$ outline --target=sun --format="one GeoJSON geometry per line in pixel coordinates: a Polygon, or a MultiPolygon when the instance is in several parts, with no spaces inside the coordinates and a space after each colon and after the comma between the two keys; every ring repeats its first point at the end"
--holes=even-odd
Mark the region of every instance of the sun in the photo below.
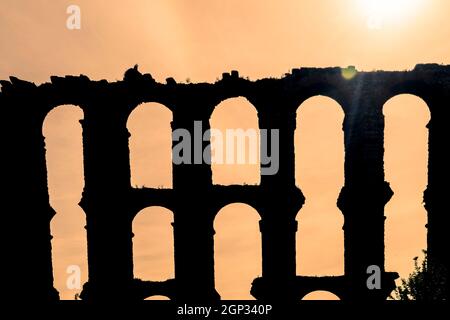
{"type": "Polygon", "coordinates": [[[366,15],[368,19],[368,27],[374,29],[382,27],[385,22],[398,22],[399,20],[403,20],[418,10],[419,7],[423,0],[359,0],[359,4],[366,15]]]}
{"type": "Polygon", "coordinates": [[[368,12],[376,14],[389,15],[400,15],[405,12],[411,9],[415,2],[419,2],[415,0],[361,0],[363,6],[368,12]]]}

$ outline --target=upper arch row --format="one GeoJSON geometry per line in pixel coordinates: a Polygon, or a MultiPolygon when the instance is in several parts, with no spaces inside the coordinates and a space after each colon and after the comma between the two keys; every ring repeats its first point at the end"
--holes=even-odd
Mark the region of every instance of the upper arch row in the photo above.
{"type": "Polygon", "coordinates": [[[359,111],[365,108],[381,108],[391,98],[400,94],[413,94],[423,99],[433,113],[431,101],[437,96],[450,96],[450,66],[430,65],[417,65],[412,71],[396,72],[355,72],[353,77],[343,76],[346,69],[336,68],[310,68],[294,69],[292,73],[280,79],[264,79],[252,81],[243,78],[235,71],[230,74],[224,74],[222,79],[213,84],[204,83],[192,84],[179,84],[169,77],[166,84],[157,83],[149,74],[142,74],[136,69],[130,69],[125,73],[124,80],[110,83],[105,80],[93,81],[84,76],[51,77],[51,82],[38,85],[11,77],[9,81],[1,81],[0,105],[8,107],[19,105],[22,113],[24,108],[33,109],[34,114],[39,113],[44,117],[54,108],[61,105],[77,105],[86,112],[115,113],[126,118],[139,105],[143,103],[154,102],[163,104],[174,113],[196,119],[209,118],[217,105],[230,98],[244,97],[254,106],[258,113],[268,113],[295,112],[300,105],[311,97],[321,95],[333,99],[340,104],[346,114],[355,110],[359,111]]]}

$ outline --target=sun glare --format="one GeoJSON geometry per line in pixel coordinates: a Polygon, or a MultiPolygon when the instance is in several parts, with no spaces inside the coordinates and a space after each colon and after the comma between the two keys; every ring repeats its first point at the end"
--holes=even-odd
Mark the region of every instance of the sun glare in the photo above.
{"type": "Polygon", "coordinates": [[[382,27],[388,21],[392,22],[396,22],[400,20],[404,19],[412,14],[412,13],[417,12],[418,9],[423,0],[359,0],[361,6],[368,19],[367,23],[369,28],[374,29],[378,29],[382,27]]]}

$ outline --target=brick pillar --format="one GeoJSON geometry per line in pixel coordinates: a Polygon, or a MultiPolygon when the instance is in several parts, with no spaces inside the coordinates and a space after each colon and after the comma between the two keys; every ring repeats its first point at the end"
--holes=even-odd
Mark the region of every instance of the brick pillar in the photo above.
{"type": "MultiPolygon", "coordinates": [[[[448,120],[450,116],[448,108],[450,101],[450,95],[438,94],[434,94],[431,98],[426,99],[431,111],[431,120],[428,126],[429,130],[429,146],[428,185],[424,195],[425,207],[428,213],[428,222],[427,226],[428,230],[428,255],[430,265],[437,267],[437,277],[442,278],[442,273],[448,273],[450,266],[449,264],[450,256],[447,246],[449,242],[447,207],[448,191],[446,178],[449,172],[448,155],[448,142],[446,138],[448,137],[448,120]]],[[[448,288],[443,286],[435,290],[444,290],[444,294],[448,299],[448,288]]]]}
{"type": "Polygon", "coordinates": [[[8,299],[23,299],[31,294],[36,301],[53,301],[59,299],[59,294],[53,286],[50,222],[55,213],[49,203],[44,138],[42,134],[42,128],[45,117],[51,108],[38,98],[36,87],[31,84],[11,77],[11,83],[2,80],[2,92],[0,96],[0,104],[3,114],[2,135],[4,142],[2,149],[3,163],[2,181],[5,187],[2,197],[4,209],[2,220],[3,227],[14,232],[14,236],[3,239],[2,252],[2,261],[5,268],[4,276],[4,291],[8,299]]]}
{"type": "MultiPolygon", "coordinates": [[[[212,189],[212,177],[210,165],[206,164],[196,153],[202,152],[209,142],[202,142],[203,132],[209,129],[209,121],[207,117],[193,114],[191,105],[202,101],[198,101],[177,107],[174,112],[172,126],[173,130],[183,130],[190,136],[190,163],[173,164],[174,222],[175,268],[175,275],[177,286],[177,299],[183,301],[212,301],[220,298],[215,289],[214,282],[214,237],[213,220],[214,214],[211,210],[209,193],[212,189]]],[[[180,143],[182,139],[174,142],[174,149],[180,143]]]]}
{"type": "Polygon", "coordinates": [[[345,296],[346,299],[355,300],[381,300],[385,299],[394,286],[393,279],[386,279],[384,272],[384,207],[392,195],[389,185],[384,179],[383,157],[384,153],[384,118],[382,112],[383,103],[381,99],[377,99],[377,89],[367,80],[359,90],[353,90],[359,95],[352,97],[352,106],[346,110],[350,110],[346,115],[344,123],[346,157],[345,158],[345,184],[338,199],[338,205],[344,216],[345,272],[349,285],[348,292],[345,296]],[[366,283],[369,276],[367,269],[371,264],[379,267],[382,273],[382,290],[369,290],[366,283]]]}
{"type": "Polygon", "coordinates": [[[126,116],[117,111],[126,107],[118,104],[116,99],[104,97],[103,101],[95,101],[85,108],[85,117],[82,121],[83,133],[85,184],[81,205],[87,215],[87,228],[89,271],[89,282],[84,288],[82,298],[89,300],[102,300],[118,298],[125,299],[131,298],[128,292],[133,275],[132,252],[132,221],[130,212],[130,196],[131,192],[128,142],[129,134],[126,128],[126,116]]]}
{"type": "Polygon", "coordinates": [[[260,197],[261,201],[258,210],[262,217],[260,228],[262,236],[262,280],[262,286],[257,289],[254,284],[252,292],[257,298],[287,300],[295,299],[294,288],[296,273],[296,236],[297,226],[296,215],[305,201],[302,194],[295,184],[294,132],[295,131],[296,119],[294,108],[289,108],[289,104],[283,104],[281,99],[274,101],[269,99],[262,101],[256,101],[258,112],[260,129],[267,129],[267,139],[271,137],[271,129],[279,130],[278,142],[279,150],[279,169],[274,175],[261,175],[260,197]]]}

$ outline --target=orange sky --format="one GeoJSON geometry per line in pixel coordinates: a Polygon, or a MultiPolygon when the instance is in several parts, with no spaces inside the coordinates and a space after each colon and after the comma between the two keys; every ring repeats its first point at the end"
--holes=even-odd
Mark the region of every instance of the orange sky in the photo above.
{"type": "MultiPolygon", "coordinates": [[[[266,1],[257,0],[199,1],[151,0],[108,1],[3,0],[0,12],[0,78],[5,79],[11,75],[40,83],[49,80],[50,75],[85,74],[94,79],[120,80],[126,69],[138,63],[141,71],[151,73],[159,82],[170,76],[179,81],[215,81],[225,70],[238,69],[241,75],[255,79],[270,76],[278,77],[297,66],[341,66],[354,65],[360,70],[409,70],[417,63],[432,62],[450,64],[450,26],[448,20],[450,2],[446,0],[391,0],[385,3],[401,2],[405,6],[400,10],[381,8],[375,14],[383,20],[374,28],[367,0],[308,0],[266,1]],[[82,17],[81,31],[66,29],[66,7],[71,4],[80,5],[82,17]]],[[[342,113],[336,103],[326,98],[318,97],[306,102],[298,116],[296,139],[296,180],[308,199],[299,216],[297,274],[341,274],[343,269],[342,244],[342,215],[334,206],[342,181],[343,152],[340,125],[342,113]],[[332,156],[323,157],[323,150],[332,150],[332,156]]],[[[391,100],[386,108],[386,177],[396,194],[386,209],[386,269],[400,271],[405,277],[412,268],[412,260],[425,246],[425,214],[420,202],[426,183],[426,123],[429,116],[423,102],[416,97],[402,96],[391,100]]],[[[43,129],[46,139],[51,202],[57,213],[52,223],[55,273],[55,284],[63,298],[71,299],[78,290],[68,290],[65,286],[67,265],[80,265],[86,280],[86,248],[83,212],[77,205],[83,188],[81,138],[81,128],[77,120],[83,117],[81,109],[61,106],[49,115],[43,129]]],[[[217,288],[224,298],[250,298],[248,291],[252,279],[261,274],[258,217],[252,208],[242,205],[230,205],[222,210],[215,223],[217,288]]],[[[132,134],[131,143],[132,185],[171,186],[169,112],[160,107],[143,107],[134,112],[127,126],[132,134]]],[[[144,279],[158,280],[173,276],[170,213],[160,208],[150,208],[138,216],[134,225],[135,275],[144,279]]],[[[247,101],[238,98],[223,103],[212,120],[214,126],[221,128],[257,126],[255,111],[247,101]]],[[[257,166],[241,168],[214,168],[215,183],[258,183],[257,166]]]]}

